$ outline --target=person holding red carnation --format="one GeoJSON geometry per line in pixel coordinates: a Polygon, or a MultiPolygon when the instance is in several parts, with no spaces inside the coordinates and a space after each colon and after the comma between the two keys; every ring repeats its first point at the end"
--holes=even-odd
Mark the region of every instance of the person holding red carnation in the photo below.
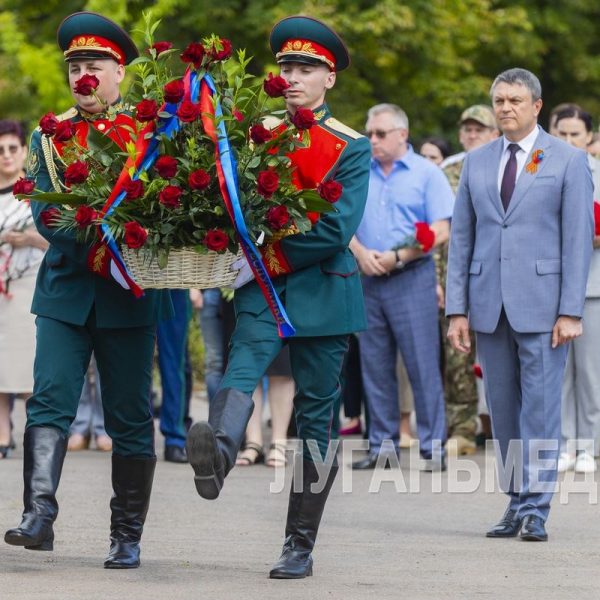
{"type": "MultiPolygon", "coordinates": [[[[348,246],[362,216],[367,194],[370,149],[367,139],[333,118],[325,101],[326,92],[334,86],[338,72],[350,64],[347,50],[335,32],[316,19],[301,16],[284,18],[273,28],[269,42],[280,66],[280,75],[270,74],[263,85],[267,95],[284,98],[288,114],[285,120],[274,128],[275,133],[293,123],[307,144],[288,155],[295,168],[293,181],[297,188],[317,190],[336,210],[312,217],[313,228],[305,234],[296,233],[287,212],[274,205],[267,216],[272,235],[260,249],[266,268],[297,332],[289,339],[279,339],[277,325],[245,259],[240,262],[234,299],[237,318],[227,368],[218,391],[211,401],[208,422],[194,425],[187,436],[188,459],[194,469],[197,492],[207,500],[218,497],[227,474],[233,467],[254,406],[251,394],[276,355],[287,343],[296,390],[294,401],[296,428],[303,442],[302,481],[291,487],[283,554],[270,571],[270,578],[302,578],[312,575],[312,552],[323,511],[337,471],[334,448],[330,448],[331,426],[340,393],[339,376],[350,334],[366,326],[358,266],[348,246]]],[[[273,173],[265,171],[259,175],[258,193],[270,199],[280,183],[273,173]]],[[[267,137],[261,129],[253,129],[253,143],[260,143],[267,137]]]]}
{"type": "Polygon", "coordinates": [[[369,430],[370,449],[366,457],[352,465],[354,469],[372,469],[389,461],[396,465],[400,445],[398,387],[395,358],[399,352],[402,357],[413,393],[423,471],[445,470],[446,421],[442,380],[439,364],[440,346],[435,267],[430,250],[448,239],[454,197],[449,184],[440,168],[416,153],[408,142],[409,126],[407,114],[395,104],[379,104],[368,110],[366,129],[372,148],[369,194],[365,214],[351,245],[361,267],[367,310],[368,329],[359,338],[362,373],[370,419],[369,430]]]}
{"type": "MultiPolygon", "coordinates": [[[[33,392],[27,403],[27,420],[24,438],[24,509],[21,524],[5,533],[6,543],[35,550],[52,551],[54,538],[53,524],[59,511],[56,496],[71,426],[77,411],[85,375],[93,351],[100,376],[105,428],[113,443],[110,549],[105,568],[134,568],[140,565],[140,541],[149,503],[155,465],[153,418],[149,400],[157,321],[172,315],[170,300],[164,291],[147,291],[140,300],[111,277],[112,265],[105,247],[100,243],[92,246],[77,242],[74,232],[57,228],[57,208],[31,199],[31,208],[38,231],[50,244],[39,270],[32,308],[36,318],[37,340],[33,392]]],[[[109,120],[104,108],[118,103],[126,65],[139,55],[131,39],[119,26],[103,16],[86,11],[67,16],[58,29],[58,41],[67,62],[69,85],[77,105],[62,115],[46,114],[32,137],[26,185],[40,191],[63,191],[65,186],[81,183],[89,176],[90,167],[85,161],[72,160],[73,138],[85,147],[90,129],[109,136],[123,149],[135,124],[132,116],[120,111],[115,120],[109,120]]],[[[98,218],[92,208],[84,204],[77,208],[77,223],[82,227],[98,218]]],[[[134,222],[127,227],[128,244],[143,244],[146,232],[134,222]]],[[[128,187],[133,196],[140,190],[128,187]]]]}

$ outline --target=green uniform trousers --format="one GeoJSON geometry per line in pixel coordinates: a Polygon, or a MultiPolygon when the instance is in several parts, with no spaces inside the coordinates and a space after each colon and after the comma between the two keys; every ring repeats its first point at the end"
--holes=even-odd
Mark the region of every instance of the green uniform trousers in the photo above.
{"type": "Polygon", "coordinates": [[[36,317],[36,353],[34,367],[34,393],[27,402],[27,428],[35,426],[51,426],[57,428],[67,435],[76,414],[85,375],[93,351],[95,355],[100,379],[106,431],[113,441],[113,451],[121,456],[154,457],[154,432],[152,412],[150,402],[156,325],[130,328],[100,328],[96,326],[95,313],[93,309],[84,326],[79,326],[42,316],[36,317]]]}
{"type": "Polygon", "coordinates": [[[296,384],[296,394],[294,398],[294,411],[299,439],[303,440],[303,454],[306,459],[314,461],[309,448],[316,443],[321,455],[321,461],[325,459],[330,439],[334,408],[340,394],[339,376],[348,344],[348,335],[290,338],[286,340],[279,338],[274,320],[267,310],[258,315],[245,312],[238,313],[235,330],[231,339],[228,363],[220,388],[233,388],[251,395],[270,364],[286,342],[289,346],[292,374],[296,384]]]}

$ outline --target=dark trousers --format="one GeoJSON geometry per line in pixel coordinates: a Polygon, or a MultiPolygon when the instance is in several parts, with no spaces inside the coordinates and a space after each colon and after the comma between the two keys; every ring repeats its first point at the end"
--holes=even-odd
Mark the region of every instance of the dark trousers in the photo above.
{"type": "Polygon", "coordinates": [[[36,318],[37,342],[34,369],[34,387],[33,394],[27,403],[27,428],[35,426],[51,426],[68,435],[70,426],[75,417],[82,390],[84,378],[93,351],[95,355],[101,382],[101,393],[107,434],[112,438],[114,452],[122,456],[154,457],[153,421],[150,400],[153,355],[155,340],[155,326],[128,328],[97,328],[94,310],[83,327],[40,316],[36,318]]]}
{"type": "MultiPolygon", "coordinates": [[[[314,461],[308,445],[315,442],[320,452],[321,459],[325,459],[330,439],[334,407],[340,395],[339,376],[344,356],[347,350],[347,335],[291,338],[284,343],[289,344],[292,373],[297,390],[294,400],[294,411],[298,435],[303,442],[304,458],[314,461]]],[[[266,370],[283,346],[284,341],[278,337],[276,326],[268,311],[264,311],[260,316],[242,312],[238,314],[236,327],[231,339],[227,367],[220,388],[233,388],[251,395],[266,370]]]]}

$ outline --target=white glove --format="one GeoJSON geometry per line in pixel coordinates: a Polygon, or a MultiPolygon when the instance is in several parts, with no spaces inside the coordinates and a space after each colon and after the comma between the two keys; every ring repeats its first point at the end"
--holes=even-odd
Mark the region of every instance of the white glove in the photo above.
{"type": "Polygon", "coordinates": [[[237,289],[243,286],[254,279],[254,274],[251,269],[246,258],[242,257],[234,262],[231,266],[231,271],[238,271],[236,278],[231,286],[233,289],[237,289]]]}

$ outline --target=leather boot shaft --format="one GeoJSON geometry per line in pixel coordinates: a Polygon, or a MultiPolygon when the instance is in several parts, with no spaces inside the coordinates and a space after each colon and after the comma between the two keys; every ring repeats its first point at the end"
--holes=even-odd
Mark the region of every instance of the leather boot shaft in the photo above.
{"type": "Polygon", "coordinates": [[[132,457],[124,457],[113,453],[112,460],[112,476],[113,496],[110,502],[111,514],[111,545],[109,555],[104,564],[105,568],[137,568],[140,563],[139,557],[140,551],[139,546],[149,506],[153,479],[156,463],[156,458],[132,457]]]}
{"type": "Polygon", "coordinates": [[[6,531],[5,538],[7,543],[37,550],[52,550],[54,537],[53,524],[58,514],[58,505],[56,499],[56,494],[67,449],[68,437],[56,427],[29,427],[25,432],[23,445],[24,451],[23,466],[24,488],[23,500],[24,510],[21,524],[17,528],[6,531]]]}

